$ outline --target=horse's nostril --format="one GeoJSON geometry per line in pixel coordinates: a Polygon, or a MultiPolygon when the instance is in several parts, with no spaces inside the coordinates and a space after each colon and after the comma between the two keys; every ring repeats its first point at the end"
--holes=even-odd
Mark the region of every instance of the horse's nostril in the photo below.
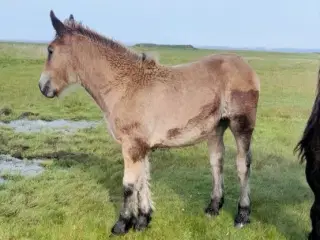
{"type": "Polygon", "coordinates": [[[50,90],[49,85],[50,84],[45,84],[44,89],[43,87],[43,92],[46,96],[49,90],[50,90]]]}
{"type": "Polygon", "coordinates": [[[55,96],[56,92],[54,89],[53,87],[52,89],[51,81],[50,77],[48,73],[45,72],[41,74],[40,79],[38,83],[38,87],[39,87],[41,93],[46,97],[51,98],[55,96]]]}

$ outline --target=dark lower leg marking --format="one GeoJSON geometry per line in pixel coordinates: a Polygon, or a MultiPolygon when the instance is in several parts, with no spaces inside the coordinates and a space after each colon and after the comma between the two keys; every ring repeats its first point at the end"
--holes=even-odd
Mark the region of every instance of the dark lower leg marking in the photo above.
{"type": "MultiPolygon", "coordinates": [[[[238,171],[241,189],[241,193],[240,198],[238,205],[238,212],[235,218],[235,222],[234,223],[236,227],[240,228],[249,223],[250,223],[251,204],[250,195],[249,178],[250,174],[250,170],[251,156],[250,151],[247,155],[246,162],[244,163],[245,162],[240,163],[238,167],[238,171]],[[242,170],[247,169],[244,171],[242,170]]],[[[242,161],[240,159],[239,157],[238,161],[242,161]]]]}
{"type": "Polygon", "coordinates": [[[223,196],[219,199],[217,198],[211,199],[211,201],[208,206],[205,210],[205,213],[210,216],[215,216],[219,215],[219,211],[222,207],[224,203],[224,196],[223,196]]]}
{"type": "Polygon", "coordinates": [[[242,207],[239,203],[238,208],[238,212],[235,218],[235,223],[234,221],[235,227],[241,228],[246,224],[250,223],[250,219],[251,207],[249,206],[242,207]]]}
{"type": "MultiPolygon", "coordinates": [[[[146,161],[148,150],[148,146],[140,139],[136,139],[124,138],[122,145],[122,153],[124,160],[124,177],[123,175],[124,195],[123,204],[118,221],[116,223],[112,229],[112,234],[124,234],[128,232],[130,228],[137,225],[138,218],[140,206],[140,202],[141,188],[146,179],[146,161]]],[[[146,192],[145,190],[143,195],[147,196],[146,192]]]]}
{"type": "Polygon", "coordinates": [[[250,118],[246,116],[241,116],[241,118],[237,117],[237,118],[232,119],[230,126],[232,132],[235,138],[237,145],[237,154],[236,161],[239,183],[240,181],[240,198],[238,204],[238,212],[235,218],[234,223],[236,227],[242,227],[246,224],[250,223],[250,219],[249,219],[251,211],[250,190],[249,180],[250,176],[250,167],[252,159],[251,154],[250,147],[251,143],[251,139],[253,132],[254,127],[254,123],[249,120],[250,118]]]}
{"type": "Polygon", "coordinates": [[[124,195],[124,203],[119,216],[118,220],[111,230],[112,233],[118,235],[127,233],[132,226],[134,225],[136,221],[136,217],[134,215],[132,211],[132,204],[134,204],[135,198],[134,200],[135,196],[136,193],[133,184],[127,184],[129,185],[125,186],[123,191],[124,195]]]}
{"type": "Polygon", "coordinates": [[[134,230],[141,231],[148,227],[148,226],[151,221],[152,210],[152,206],[151,193],[149,188],[150,170],[148,157],[146,157],[143,163],[144,165],[144,172],[141,176],[139,180],[138,202],[138,209],[137,220],[134,226],[134,230]]]}
{"type": "Polygon", "coordinates": [[[127,219],[132,217],[133,213],[132,211],[134,206],[132,206],[136,200],[136,193],[137,195],[135,188],[133,184],[129,184],[126,186],[124,186],[123,193],[124,200],[122,201],[124,202],[122,210],[120,214],[125,218],[127,218],[127,219]]]}
{"type": "Polygon", "coordinates": [[[135,230],[140,231],[141,231],[148,227],[148,226],[151,221],[152,217],[152,212],[153,212],[150,208],[149,212],[145,213],[140,210],[142,209],[139,209],[137,220],[135,223],[134,228],[135,230]]]}
{"type": "Polygon", "coordinates": [[[124,218],[120,215],[118,220],[114,226],[113,227],[111,231],[113,234],[118,235],[127,233],[130,229],[134,225],[135,221],[134,217],[129,218],[124,218]]]}

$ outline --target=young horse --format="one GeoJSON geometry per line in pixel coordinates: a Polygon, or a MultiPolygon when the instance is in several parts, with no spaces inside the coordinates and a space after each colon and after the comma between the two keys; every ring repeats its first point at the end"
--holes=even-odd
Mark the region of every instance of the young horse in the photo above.
{"type": "Polygon", "coordinates": [[[320,68],[318,74],[318,81],[316,97],[313,106],[312,111],[310,115],[305,128],[301,139],[295,148],[295,152],[299,150],[299,156],[301,161],[306,160],[306,165],[305,172],[307,181],[311,189],[314,194],[314,202],[310,210],[310,215],[312,226],[311,232],[309,234],[309,239],[311,240],[320,239],[320,154],[319,150],[320,146],[320,68]]]}
{"type": "Polygon", "coordinates": [[[149,178],[149,152],[154,149],[186,146],[207,140],[210,156],[211,169],[213,174],[211,200],[205,212],[210,215],[218,215],[224,201],[223,184],[223,158],[224,150],[223,135],[226,129],[230,128],[235,138],[238,150],[236,162],[241,191],[235,225],[240,227],[249,222],[250,208],[249,174],[251,161],[250,146],[255,125],[260,86],[258,77],[252,68],[241,58],[235,55],[211,55],[192,63],[172,67],[162,65],[146,55],[135,53],[113,40],[106,38],[74,21],[62,23],[51,10],[50,17],[57,36],[49,45],[47,60],[39,82],[39,87],[43,95],[49,98],[57,97],[68,85],[77,83],[83,86],[92,97],[103,112],[110,133],[121,146],[124,160],[124,174],[123,179],[124,195],[123,204],[118,220],[111,230],[115,234],[124,234],[132,227],[137,230],[143,230],[149,225],[153,209],[148,182],[149,178]]]}

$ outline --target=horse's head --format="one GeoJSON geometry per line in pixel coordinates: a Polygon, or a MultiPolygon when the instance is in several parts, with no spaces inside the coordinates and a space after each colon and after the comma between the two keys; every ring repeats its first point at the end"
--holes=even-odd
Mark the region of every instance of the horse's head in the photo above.
{"type": "Polygon", "coordinates": [[[49,98],[52,98],[59,95],[66,87],[73,83],[77,83],[77,77],[74,71],[74,65],[72,60],[73,48],[71,39],[72,37],[72,32],[71,28],[74,24],[74,18],[72,14],[70,15],[69,19],[65,20],[65,23],[62,23],[55,15],[51,10],[50,15],[52,24],[56,32],[56,36],[54,40],[49,43],[48,48],[48,54],[43,71],[40,78],[39,83],[39,88],[43,95],[49,98]]]}

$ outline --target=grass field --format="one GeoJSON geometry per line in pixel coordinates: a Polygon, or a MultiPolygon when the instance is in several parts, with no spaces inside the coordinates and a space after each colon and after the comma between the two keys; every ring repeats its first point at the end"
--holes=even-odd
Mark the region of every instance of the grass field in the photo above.
{"type": "MultiPolygon", "coordinates": [[[[305,180],[304,168],[293,154],[293,149],[302,132],[313,103],[319,60],[319,54],[293,54],[237,51],[255,68],[261,79],[261,94],[258,111],[257,124],[252,145],[253,157],[253,165],[251,177],[252,223],[241,230],[233,228],[233,219],[236,212],[239,187],[235,165],[235,145],[229,129],[225,137],[226,146],[225,167],[225,204],[219,216],[214,219],[207,218],[203,211],[210,199],[211,185],[211,176],[206,144],[204,143],[189,148],[155,151],[151,156],[152,177],[151,186],[156,209],[151,226],[146,232],[136,233],[132,231],[121,239],[300,239],[304,239],[310,228],[309,211],[313,198],[305,180]]],[[[0,239],[32,239],[36,240],[63,239],[73,240],[88,239],[107,239],[111,229],[117,218],[122,196],[122,158],[119,146],[107,134],[105,126],[101,124],[98,128],[78,131],[75,135],[68,135],[52,132],[21,134],[4,127],[0,128],[0,153],[21,156],[25,158],[45,158],[51,160],[46,166],[47,171],[33,178],[10,177],[10,181],[0,186],[0,239]]],[[[11,121],[27,114],[30,119],[73,119],[102,120],[102,114],[91,98],[81,89],[62,99],[47,99],[41,95],[37,86],[46,53],[46,45],[0,43],[0,121],[11,121]]],[[[143,49],[160,52],[160,62],[169,65],[191,61],[215,51],[203,50],[143,49]]]]}

